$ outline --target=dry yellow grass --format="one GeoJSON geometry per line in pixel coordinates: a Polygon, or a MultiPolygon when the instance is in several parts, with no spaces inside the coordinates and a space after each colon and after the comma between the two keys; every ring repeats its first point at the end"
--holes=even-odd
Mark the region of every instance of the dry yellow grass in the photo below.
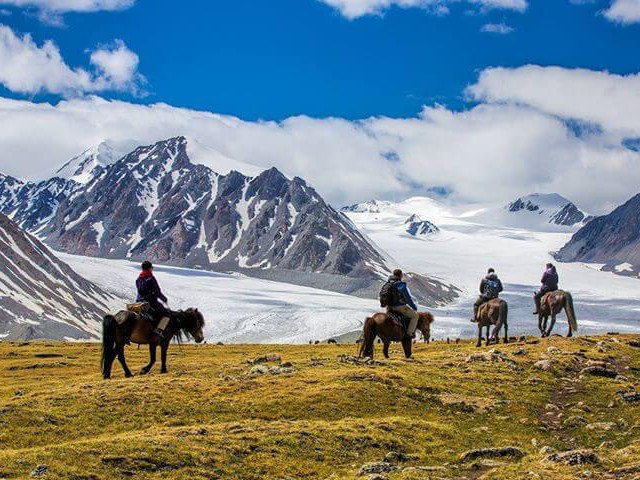
{"type": "MultiPolygon", "coordinates": [[[[205,345],[171,346],[168,375],[155,369],[148,375],[125,379],[117,362],[112,381],[103,381],[98,370],[99,344],[0,343],[0,478],[25,478],[39,465],[45,465],[39,478],[72,479],[354,479],[363,463],[381,461],[388,452],[401,452],[415,456],[386,476],[390,479],[466,478],[515,479],[633,478],[634,463],[640,462],[640,402],[624,401],[620,392],[640,391],[640,349],[629,345],[632,336],[605,336],[597,338],[547,339],[534,344],[524,343],[497,346],[499,354],[467,362],[469,354],[486,353],[493,347],[476,349],[472,343],[417,345],[414,361],[403,360],[397,346],[391,360],[368,366],[343,362],[340,355],[355,355],[356,346],[219,346],[205,345]],[[542,446],[559,451],[592,447],[600,459],[598,464],[573,466],[545,460],[549,453],[540,453],[542,446]],[[264,354],[276,354],[293,365],[294,373],[251,375],[249,361],[264,354]],[[461,460],[460,455],[471,448],[517,446],[527,454],[520,460],[513,458],[461,460]],[[591,361],[610,362],[622,376],[614,379],[578,374],[591,361]],[[542,358],[550,358],[555,371],[542,371],[533,365],[542,358]]],[[[146,363],[147,349],[128,348],[129,366],[138,368],[146,363]]]]}

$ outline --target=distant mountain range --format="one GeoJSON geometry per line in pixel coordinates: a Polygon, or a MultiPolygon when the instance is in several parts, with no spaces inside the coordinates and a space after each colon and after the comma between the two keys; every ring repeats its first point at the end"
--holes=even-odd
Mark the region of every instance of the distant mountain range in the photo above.
{"type": "Polygon", "coordinates": [[[4,215],[0,215],[0,338],[12,340],[38,338],[73,339],[98,339],[100,334],[100,320],[116,299],[95,285],[76,274],[71,268],[56,257],[38,240],[21,229],[4,215]]]}
{"type": "Polygon", "coordinates": [[[534,193],[517,199],[509,203],[505,208],[509,213],[532,216],[535,215],[540,216],[549,223],[564,226],[572,226],[586,223],[593,218],[582,211],[573,203],[569,200],[558,194],[544,194],[534,193]]]}
{"type": "MultiPolygon", "coordinates": [[[[61,167],[53,178],[39,183],[25,182],[6,176],[0,177],[0,210],[55,248],[68,253],[109,258],[148,259],[160,263],[222,271],[240,271],[249,275],[370,297],[376,294],[380,282],[394,265],[343,215],[332,208],[302,178],[289,179],[275,168],[261,171],[255,167],[234,161],[192,139],[177,137],[137,148],[117,161],[107,144],[88,150],[61,167]],[[252,176],[240,173],[239,169],[249,170],[252,176]]],[[[430,288],[419,288],[415,291],[424,304],[440,304],[455,298],[451,289],[435,280],[424,278],[421,284],[432,283],[430,288]]]]}
{"type": "Polygon", "coordinates": [[[570,241],[556,253],[558,261],[571,262],[575,261],[604,264],[603,269],[624,275],[637,276],[640,271],[640,193],[609,214],[595,218],[574,234],[570,241]]]}

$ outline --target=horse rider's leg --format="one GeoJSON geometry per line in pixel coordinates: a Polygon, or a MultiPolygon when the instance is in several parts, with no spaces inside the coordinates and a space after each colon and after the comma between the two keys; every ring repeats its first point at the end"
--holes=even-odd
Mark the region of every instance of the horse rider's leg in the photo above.
{"type": "Polygon", "coordinates": [[[476,347],[480,347],[482,343],[481,341],[482,339],[482,325],[480,321],[478,321],[478,336],[477,340],[476,347]]]}
{"type": "Polygon", "coordinates": [[[132,377],[133,375],[128,367],[126,363],[124,352],[124,345],[122,344],[118,344],[116,348],[117,348],[117,356],[120,363],[124,371],[125,375],[125,377],[132,377]]]}
{"type": "Polygon", "coordinates": [[[406,358],[411,358],[412,354],[412,339],[410,338],[404,338],[402,342],[402,344],[404,352],[406,358]]]}
{"type": "Polygon", "coordinates": [[[148,373],[152,368],[156,361],[156,353],[157,345],[153,343],[149,345],[149,362],[146,366],[141,369],[140,374],[143,375],[148,373]]]}
{"type": "Polygon", "coordinates": [[[389,357],[389,350],[390,342],[386,341],[385,341],[383,345],[383,353],[384,357],[388,359],[389,357]]]}
{"type": "Polygon", "coordinates": [[[556,315],[554,314],[551,315],[551,320],[547,331],[546,334],[547,337],[550,337],[552,331],[554,327],[556,320],[556,315]]]}
{"type": "Polygon", "coordinates": [[[163,373],[163,374],[168,372],[166,364],[167,358],[167,352],[169,344],[169,342],[165,340],[161,345],[161,372],[159,373],[163,373]]]}

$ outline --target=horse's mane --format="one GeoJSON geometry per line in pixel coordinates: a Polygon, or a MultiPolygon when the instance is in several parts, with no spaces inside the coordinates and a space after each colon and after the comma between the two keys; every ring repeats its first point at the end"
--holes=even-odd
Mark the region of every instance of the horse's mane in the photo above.
{"type": "Polygon", "coordinates": [[[196,324],[195,326],[203,327],[205,323],[204,318],[197,308],[189,308],[185,310],[172,311],[171,322],[175,330],[174,337],[178,344],[183,342],[183,336],[189,339],[193,339],[193,337],[189,330],[191,328],[196,324]]]}

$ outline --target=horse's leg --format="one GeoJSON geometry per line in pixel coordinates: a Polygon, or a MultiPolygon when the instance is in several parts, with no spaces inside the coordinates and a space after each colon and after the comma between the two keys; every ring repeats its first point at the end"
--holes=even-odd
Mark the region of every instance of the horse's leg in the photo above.
{"type": "Polygon", "coordinates": [[[478,336],[477,340],[476,347],[480,347],[482,343],[481,341],[482,339],[482,326],[480,321],[478,321],[478,336]]]}
{"type": "Polygon", "coordinates": [[[148,373],[152,368],[156,361],[156,351],[157,345],[152,343],[153,344],[149,344],[149,353],[150,357],[149,362],[146,366],[141,369],[140,374],[143,375],[148,373]]]}
{"type": "Polygon", "coordinates": [[[167,352],[169,344],[166,340],[161,345],[161,372],[159,372],[163,374],[168,373],[168,372],[166,364],[167,356],[167,352]]]}
{"type": "Polygon", "coordinates": [[[411,358],[412,354],[412,339],[410,338],[408,338],[403,339],[402,344],[404,352],[406,358],[411,358]]]}
{"type": "Polygon", "coordinates": [[[547,331],[546,333],[546,337],[550,337],[552,331],[554,327],[556,320],[556,314],[552,314],[551,316],[551,320],[547,331]]]}
{"type": "Polygon", "coordinates": [[[569,328],[567,336],[567,338],[571,338],[573,335],[572,326],[571,328],[571,324],[572,323],[568,322],[569,324],[569,328]]]}
{"type": "Polygon", "coordinates": [[[538,324],[539,330],[542,336],[544,336],[544,332],[545,330],[543,326],[543,319],[542,315],[538,315],[538,324]]]}
{"type": "Polygon", "coordinates": [[[503,326],[504,330],[504,342],[505,344],[509,343],[508,330],[508,323],[505,321],[503,326]]]}
{"type": "Polygon", "coordinates": [[[383,348],[383,354],[386,359],[390,358],[389,357],[389,352],[390,342],[386,341],[384,341],[383,348]]]}
{"type": "Polygon", "coordinates": [[[133,375],[127,365],[124,353],[124,344],[118,344],[116,348],[117,350],[117,357],[124,371],[125,375],[125,377],[133,377],[133,375]]]}
{"type": "Polygon", "coordinates": [[[489,323],[486,327],[486,344],[487,346],[490,345],[490,325],[489,323]]]}

